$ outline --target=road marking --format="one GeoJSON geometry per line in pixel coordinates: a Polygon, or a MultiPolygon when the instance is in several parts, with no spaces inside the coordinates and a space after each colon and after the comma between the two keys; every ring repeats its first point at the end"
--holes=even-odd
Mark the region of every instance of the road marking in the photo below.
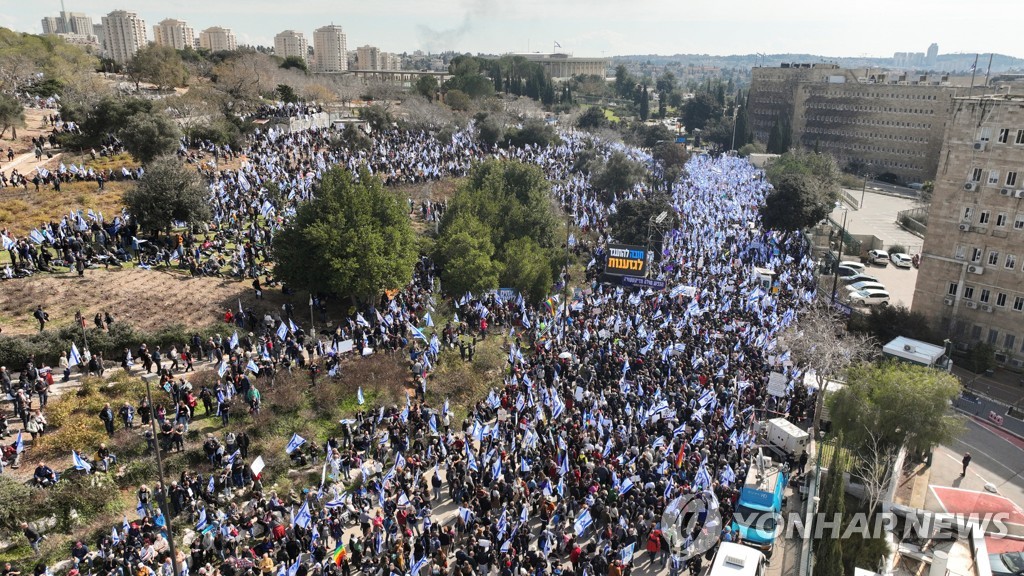
{"type": "MultiPolygon", "coordinates": [[[[971,449],[972,453],[978,453],[992,460],[996,464],[1004,468],[1012,474],[1017,472],[1015,470],[1007,466],[994,457],[990,454],[960,439],[956,439],[955,441],[964,445],[971,449]]],[[[948,454],[947,455],[954,460],[958,460],[957,458],[948,454]]],[[[979,479],[982,476],[978,475],[979,479]]],[[[962,458],[960,460],[962,464],[962,458]]]]}

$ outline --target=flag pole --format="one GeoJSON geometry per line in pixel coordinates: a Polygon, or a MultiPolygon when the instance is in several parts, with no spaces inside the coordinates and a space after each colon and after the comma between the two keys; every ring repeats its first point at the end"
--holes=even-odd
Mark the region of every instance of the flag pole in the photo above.
{"type": "Polygon", "coordinates": [[[985,87],[988,87],[989,80],[990,78],[991,68],[994,56],[994,53],[990,53],[990,57],[989,60],[986,74],[985,79],[985,87]]]}
{"type": "Polygon", "coordinates": [[[971,81],[969,92],[969,98],[973,96],[973,91],[976,73],[977,64],[979,56],[977,53],[976,57],[971,69],[972,72],[971,81]]]}
{"type": "Polygon", "coordinates": [[[141,379],[145,382],[148,405],[146,409],[150,411],[148,418],[150,422],[153,436],[153,447],[155,453],[161,489],[158,493],[158,502],[165,520],[165,526],[169,551],[175,576],[181,575],[178,562],[172,528],[172,516],[167,505],[168,487],[166,482],[161,452],[160,439],[157,432],[151,393],[151,378],[145,376],[141,379]]]}

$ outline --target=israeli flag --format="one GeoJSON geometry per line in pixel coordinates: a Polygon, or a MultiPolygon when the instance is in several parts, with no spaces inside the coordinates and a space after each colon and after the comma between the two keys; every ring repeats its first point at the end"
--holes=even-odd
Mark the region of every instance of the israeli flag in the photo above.
{"type": "Polygon", "coordinates": [[[467,464],[469,468],[474,471],[479,471],[478,465],[475,457],[467,442],[466,446],[467,460],[467,464]]]}
{"type": "Polygon", "coordinates": [[[307,529],[312,522],[308,502],[304,502],[303,505],[296,514],[294,520],[293,524],[307,529]]]}
{"type": "Polygon", "coordinates": [[[631,543],[631,544],[623,549],[620,554],[620,558],[623,564],[628,564],[632,559],[634,554],[635,548],[635,543],[631,543]]]}
{"type": "Polygon", "coordinates": [[[297,576],[300,566],[300,560],[301,556],[296,558],[294,563],[289,567],[287,572],[287,576],[297,576]]]}
{"type": "Polygon", "coordinates": [[[234,332],[229,340],[229,344],[230,350],[235,350],[238,346],[239,340],[237,332],[234,332]]]}
{"type": "Polygon", "coordinates": [[[500,457],[496,461],[492,468],[492,480],[496,480],[501,475],[502,469],[502,463],[500,457]]]}
{"type": "Polygon", "coordinates": [[[202,532],[208,527],[206,508],[201,508],[199,514],[198,520],[195,527],[197,531],[202,532]]]}
{"type": "Polygon", "coordinates": [[[427,564],[428,558],[427,554],[424,554],[421,558],[416,561],[413,565],[411,573],[411,576],[418,576],[422,568],[427,564]]]}
{"type": "Polygon", "coordinates": [[[702,462],[695,476],[695,486],[699,489],[703,489],[709,487],[711,484],[711,478],[706,467],[706,462],[702,462]]]}
{"type": "Polygon", "coordinates": [[[294,433],[287,445],[285,450],[287,454],[291,454],[307,441],[296,433],[294,433]]]}
{"type": "Polygon", "coordinates": [[[704,433],[703,429],[700,429],[694,436],[691,441],[691,444],[697,444],[701,443],[704,439],[704,433]]]}
{"type": "Polygon", "coordinates": [[[299,329],[298,328],[290,318],[288,321],[289,328],[291,332],[296,333],[297,333],[299,329]]]}
{"type": "Polygon", "coordinates": [[[442,411],[442,415],[446,415],[450,412],[450,408],[449,401],[446,397],[443,407],[442,411]]]}
{"type": "Polygon", "coordinates": [[[228,364],[227,360],[222,360],[218,368],[218,376],[222,378],[224,377],[228,370],[228,364]]]}
{"type": "Polygon", "coordinates": [[[213,494],[215,491],[215,478],[213,474],[211,474],[210,477],[209,482],[207,487],[208,493],[213,494]]]}
{"type": "Polygon", "coordinates": [[[472,512],[470,509],[459,507],[459,515],[462,520],[468,525],[472,518],[472,512]]]}
{"type": "Polygon", "coordinates": [[[77,347],[73,341],[69,356],[68,361],[69,366],[74,366],[78,365],[82,363],[82,358],[77,347]]]}
{"type": "Polygon", "coordinates": [[[111,538],[112,543],[116,545],[120,542],[120,536],[117,531],[116,527],[112,527],[111,538]]]}
{"type": "Polygon", "coordinates": [[[728,484],[732,484],[736,479],[736,475],[731,466],[727,464],[720,474],[720,480],[724,483],[728,484]]]}
{"type": "Polygon", "coordinates": [[[278,339],[283,341],[287,339],[288,329],[284,322],[282,321],[278,328],[276,332],[278,339]]]}
{"type": "Polygon", "coordinates": [[[91,472],[92,468],[91,464],[83,459],[81,457],[78,452],[73,450],[72,452],[73,458],[73,462],[75,469],[82,470],[87,472],[91,472]]]}
{"type": "Polygon", "coordinates": [[[361,386],[357,388],[357,401],[359,405],[361,405],[365,404],[365,400],[363,392],[361,386]]]}
{"type": "Polygon", "coordinates": [[[574,527],[577,537],[582,537],[586,530],[593,522],[591,515],[589,510],[584,510],[577,518],[574,523],[574,527]]]}
{"type": "Polygon", "coordinates": [[[15,443],[16,454],[20,454],[24,452],[24,445],[22,435],[23,431],[19,430],[15,443]]]}
{"type": "Polygon", "coordinates": [[[634,483],[630,478],[626,478],[621,484],[618,491],[619,495],[623,495],[630,491],[634,487],[634,483]]]}
{"type": "Polygon", "coordinates": [[[437,421],[436,416],[432,414],[428,424],[431,434],[438,435],[437,421]]]}
{"type": "Polygon", "coordinates": [[[434,323],[429,312],[427,313],[426,313],[423,319],[424,325],[428,327],[433,327],[434,323]]]}
{"type": "Polygon", "coordinates": [[[427,339],[423,333],[419,329],[409,323],[408,326],[414,338],[414,339],[418,339],[427,342],[427,339]]]}

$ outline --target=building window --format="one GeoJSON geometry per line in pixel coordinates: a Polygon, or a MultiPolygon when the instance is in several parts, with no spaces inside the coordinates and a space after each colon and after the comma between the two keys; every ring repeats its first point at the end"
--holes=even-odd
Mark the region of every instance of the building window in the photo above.
{"type": "Polygon", "coordinates": [[[973,182],[980,182],[982,178],[983,172],[982,168],[973,168],[970,179],[973,182]]]}
{"type": "Polygon", "coordinates": [[[958,291],[958,284],[954,282],[950,282],[948,288],[947,293],[951,296],[956,296],[958,291]]]}
{"type": "Polygon", "coordinates": [[[1011,334],[1006,334],[1004,337],[1004,348],[1008,350],[1013,350],[1015,345],[1015,335],[1011,334]]]}
{"type": "Polygon", "coordinates": [[[1018,214],[1015,219],[1014,226],[1014,230],[1019,230],[1024,229],[1024,214],[1018,214]]]}
{"type": "Polygon", "coordinates": [[[990,185],[997,185],[999,182],[999,170],[990,170],[988,175],[988,179],[987,183],[990,185]]]}
{"type": "Polygon", "coordinates": [[[979,213],[979,224],[984,225],[988,224],[990,220],[990,211],[984,210],[979,213]]]}
{"type": "Polygon", "coordinates": [[[996,344],[999,334],[998,330],[994,329],[989,329],[987,341],[990,344],[996,344]]]}
{"type": "Polygon", "coordinates": [[[966,256],[966,247],[963,245],[957,245],[955,249],[954,258],[960,260],[964,260],[966,256]]]}
{"type": "Polygon", "coordinates": [[[999,258],[999,251],[990,251],[988,258],[988,265],[997,265],[999,258]]]}
{"type": "Polygon", "coordinates": [[[1017,172],[1013,171],[1008,171],[1006,177],[1005,182],[1006,186],[1015,186],[1017,179],[1017,172]]]}
{"type": "Polygon", "coordinates": [[[1018,130],[1016,135],[1015,144],[1024,144],[1024,129],[1020,130],[1018,130]]]}
{"type": "Polygon", "coordinates": [[[965,285],[964,293],[963,294],[963,298],[969,300],[973,299],[974,291],[974,287],[969,285],[965,285]]]}
{"type": "Polygon", "coordinates": [[[1020,312],[1020,311],[1024,311],[1024,297],[1016,296],[1013,305],[1013,310],[1020,312]]]}
{"type": "Polygon", "coordinates": [[[981,292],[979,300],[983,303],[988,303],[990,300],[990,290],[986,289],[982,289],[981,292]]]}
{"type": "Polygon", "coordinates": [[[977,263],[981,261],[983,253],[982,249],[976,247],[972,249],[971,262],[977,263]]]}
{"type": "Polygon", "coordinates": [[[997,216],[995,225],[998,227],[1005,227],[1006,223],[1007,217],[1005,213],[998,213],[997,216]]]}
{"type": "Polygon", "coordinates": [[[1004,268],[1011,270],[1015,269],[1015,265],[1016,261],[1015,255],[1007,254],[1005,259],[1004,268]]]}
{"type": "Polygon", "coordinates": [[[997,293],[996,306],[1002,307],[1006,307],[1007,295],[1004,293],[997,293]]]}
{"type": "Polygon", "coordinates": [[[1009,137],[1010,129],[1006,128],[1002,128],[1004,129],[1000,129],[998,140],[999,143],[1007,143],[1009,137]]]}
{"type": "Polygon", "coordinates": [[[982,328],[978,325],[974,325],[971,329],[971,339],[975,341],[980,340],[982,328]]]}

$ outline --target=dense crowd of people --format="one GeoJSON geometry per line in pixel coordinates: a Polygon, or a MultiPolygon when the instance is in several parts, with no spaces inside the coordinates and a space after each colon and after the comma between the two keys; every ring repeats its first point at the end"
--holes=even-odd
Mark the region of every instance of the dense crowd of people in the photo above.
{"type": "MultiPolygon", "coordinates": [[[[85,573],[176,576],[172,564],[183,574],[223,575],[402,574],[621,576],[638,566],[643,552],[673,575],[700,572],[708,543],[733,539],[728,522],[698,521],[683,529],[660,523],[667,505],[695,497],[728,520],[755,452],[758,420],[779,415],[801,420],[813,401],[797,383],[782,398],[767,394],[768,373],[785,361],[776,337],[814,296],[813,268],[801,237],[762,229],[757,211],[770,187],[746,160],[730,157],[692,159],[670,198],[681,225],[665,235],[650,278],[666,282],[665,290],[633,289],[601,283],[598,276],[615,233],[606,222],[620,201],[648,193],[643,184],[607,203],[574,164],[589,137],[565,131],[557,145],[495,148],[477,143],[472,124],[442,142],[427,134],[393,130],[376,133],[369,151],[339,147],[332,129],[292,133],[258,132],[249,142],[240,171],[198,166],[209,183],[214,217],[208,238],[179,234],[161,247],[164,263],[253,279],[254,291],[262,291],[263,263],[276,231],[314,191],[328,166],[363,167],[390,183],[415,182],[465,175],[473,162],[492,155],[539,165],[552,183],[554,195],[589,239],[571,243],[591,256],[586,283],[565,300],[555,296],[538,306],[499,293],[455,296],[455,317],[436,327],[427,317],[437,309],[433,263],[421,258],[412,283],[396,295],[349,315],[331,335],[304,332],[292,313],[239,308],[224,315],[244,334],[205,342],[198,337],[170,351],[126,350],[120,364],[158,371],[166,395],[157,406],[106,407],[100,417],[108,430],[158,418],[161,449],[180,449],[198,403],[221,416],[225,437],[207,437],[202,447],[209,463],[184,472],[170,486],[139,489],[138,520],[117,526],[91,548],[80,542],[70,554],[74,570],[85,573]],[[291,438],[288,450],[297,465],[322,466],[321,483],[289,495],[269,490],[255,457],[229,426],[234,401],[258,411],[260,378],[294,366],[338,376],[340,355],[369,349],[408,353],[416,390],[402,406],[372,406],[364,404],[331,438],[291,438]],[[467,347],[498,332],[509,338],[505,379],[456,422],[451,406],[427,401],[431,370],[441,353],[467,353],[467,347]],[[186,377],[193,358],[210,360],[220,378],[215,389],[193,390],[186,377]],[[195,528],[171,559],[165,528],[168,516],[188,518],[195,528]],[[768,286],[754,267],[775,271],[768,286]]],[[[130,217],[70,214],[21,240],[3,234],[12,258],[40,268],[43,252],[56,251],[63,261],[92,246],[122,258],[138,257],[140,247],[130,217]]],[[[617,149],[657,170],[645,152],[613,144],[598,144],[605,158],[617,149]]],[[[32,406],[32,365],[21,372],[23,403],[32,406]]],[[[443,203],[420,206],[424,220],[444,209],[443,203]]],[[[103,445],[89,467],[111,462],[103,445]]],[[[35,531],[26,526],[25,536],[36,546],[35,531]]]]}

